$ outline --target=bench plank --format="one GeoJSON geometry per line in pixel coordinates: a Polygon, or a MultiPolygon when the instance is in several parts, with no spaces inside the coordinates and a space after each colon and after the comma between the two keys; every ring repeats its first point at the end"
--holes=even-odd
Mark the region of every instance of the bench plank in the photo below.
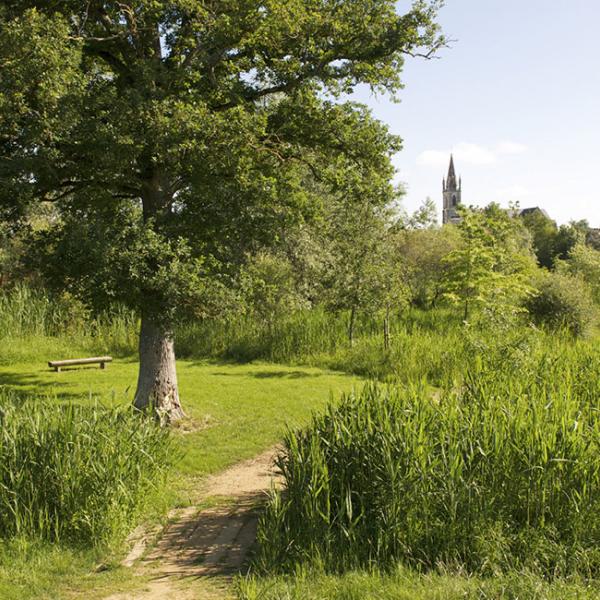
{"type": "Polygon", "coordinates": [[[106,363],[112,362],[112,357],[108,356],[104,356],[102,357],[83,358],[77,359],[71,359],[56,361],[49,361],[48,366],[55,369],[56,372],[59,372],[62,367],[81,365],[94,364],[100,364],[100,368],[104,370],[106,363]]]}

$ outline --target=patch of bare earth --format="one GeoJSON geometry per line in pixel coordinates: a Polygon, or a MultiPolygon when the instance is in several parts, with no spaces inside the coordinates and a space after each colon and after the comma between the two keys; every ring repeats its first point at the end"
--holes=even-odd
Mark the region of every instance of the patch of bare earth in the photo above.
{"type": "Polygon", "coordinates": [[[147,580],[144,587],[138,591],[110,595],[106,600],[172,600],[221,599],[227,597],[227,588],[231,577],[243,570],[255,540],[259,506],[277,480],[274,470],[274,459],[277,452],[275,447],[251,460],[240,463],[221,473],[207,479],[203,487],[203,498],[226,498],[226,502],[205,510],[190,507],[172,514],[172,523],[166,528],[153,548],[146,553],[146,548],[156,536],[157,532],[138,539],[123,564],[134,567],[137,574],[147,580]]]}

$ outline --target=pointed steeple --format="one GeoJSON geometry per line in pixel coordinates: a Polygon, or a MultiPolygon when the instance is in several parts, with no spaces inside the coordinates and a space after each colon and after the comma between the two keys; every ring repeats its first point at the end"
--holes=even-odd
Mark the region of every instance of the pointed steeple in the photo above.
{"type": "Polygon", "coordinates": [[[443,223],[459,223],[461,219],[458,208],[461,204],[462,188],[462,183],[461,179],[457,179],[453,157],[451,154],[448,175],[444,182],[443,189],[443,223]]]}
{"type": "Polygon", "coordinates": [[[456,176],[453,158],[453,155],[451,154],[448,174],[446,182],[446,189],[449,190],[454,191],[458,189],[457,185],[456,176]]]}

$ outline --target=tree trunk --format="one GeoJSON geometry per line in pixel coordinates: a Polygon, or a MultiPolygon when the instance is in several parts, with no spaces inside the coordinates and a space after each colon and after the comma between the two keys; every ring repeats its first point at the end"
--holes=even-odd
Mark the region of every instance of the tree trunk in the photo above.
{"type": "Polygon", "coordinates": [[[135,407],[141,410],[152,409],[163,425],[176,421],[184,416],[179,398],[173,338],[172,333],[161,328],[147,316],[142,315],[139,348],[139,354],[140,360],[138,382],[134,403],[135,407]]]}
{"type": "Polygon", "coordinates": [[[390,344],[390,332],[389,328],[390,312],[389,307],[386,307],[386,313],[384,319],[383,327],[384,341],[384,349],[385,351],[389,350],[390,344]]]}
{"type": "Polygon", "coordinates": [[[353,347],[354,343],[354,333],[356,314],[356,308],[352,307],[350,315],[350,317],[348,329],[348,335],[350,347],[353,347]]]}
{"type": "MultiPolygon", "coordinates": [[[[152,410],[162,424],[168,424],[185,416],[180,403],[177,379],[173,335],[170,328],[161,323],[160,316],[155,314],[151,316],[142,310],[142,318],[139,343],[139,371],[137,388],[133,405],[140,410],[152,410]]],[[[143,219],[146,223],[152,219],[156,228],[169,216],[173,195],[168,177],[158,168],[149,163],[146,173],[147,177],[142,186],[143,219]]]]}

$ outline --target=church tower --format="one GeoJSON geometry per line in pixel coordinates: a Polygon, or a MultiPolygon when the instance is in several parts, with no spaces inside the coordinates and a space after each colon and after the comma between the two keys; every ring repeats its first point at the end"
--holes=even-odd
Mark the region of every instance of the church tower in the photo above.
{"type": "Polygon", "coordinates": [[[462,185],[461,178],[457,181],[453,158],[451,154],[449,169],[447,178],[443,182],[443,223],[457,223],[461,220],[457,210],[461,203],[462,185]]]}

